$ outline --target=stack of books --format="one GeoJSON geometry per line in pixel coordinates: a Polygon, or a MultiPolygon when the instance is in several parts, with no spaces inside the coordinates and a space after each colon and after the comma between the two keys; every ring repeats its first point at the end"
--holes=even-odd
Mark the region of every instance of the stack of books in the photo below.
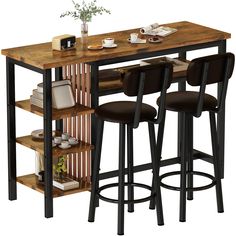
{"type": "Polygon", "coordinates": [[[79,182],[72,179],[68,177],[65,177],[61,178],[54,178],[53,182],[53,186],[60,189],[64,191],[73,189],[78,188],[79,188],[79,182]]]}
{"type": "MultiPolygon", "coordinates": [[[[52,84],[52,107],[56,109],[62,109],[72,107],[75,105],[75,101],[71,86],[71,81],[69,80],[63,80],[59,81],[53,81],[52,84]]],[[[38,107],[43,108],[43,83],[41,83],[37,85],[37,89],[32,90],[32,94],[30,97],[30,104],[38,107]]]]}

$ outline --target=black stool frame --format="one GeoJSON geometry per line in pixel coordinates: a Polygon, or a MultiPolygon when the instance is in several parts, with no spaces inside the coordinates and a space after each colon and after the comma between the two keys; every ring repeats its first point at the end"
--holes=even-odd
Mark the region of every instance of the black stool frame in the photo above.
{"type": "Polygon", "coordinates": [[[119,123],[119,166],[118,183],[116,183],[105,185],[99,188],[99,171],[101,155],[104,120],[98,119],[97,139],[93,169],[92,176],[92,186],[88,222],[94,222],[96,206],[98,206],[98,198],[113,203],[118,203],[118,235],[124,235],[124,204],[128,204],[128,212],[134,212],[134,204],[150,200],[151,199],[155,201],[158,225],[162,225],[164,224],[160,186],[159,175],[162,141],[163,137],[165,112],[165,100],[167,88],[169,87],[170,83],[169,79],[172,72],[169,67],[172,69],[172,65],[168,64],[170,66],[165,68],[164,79],[161,92],[161,104],[158,111],[157,119],[148,122],[150,144],[152,164],[153,174],[153,187],[138,183],[134,183],[133,168],[133,129],[139,126],[142,102],[144,92],[145,78],[145,72],[140,73],[139,87],[137,96],[134,120],[132,124],[119,123]],[[100,194],[103,189],[118,186],[118,200],[105,197],[100,194]],[[147,189],[151,191],[151,195],[141,199],[134,199],[134,187],[139,187],[147,189]],[[128,178],[128,182],[125,182],[125,128],[127,128],[127,148],[128,178]],[[158,146],[156,144],[154,124],[159,124],[158,141],[158,146]],[[128,185],[128,200],[124,200],[124,187],[128,185]]]}
{"type": "MultiPolygon", "coordinates": [[[[196,113],[192,114],[187,112],[182,112],[181,115],[183,119],[182,130],[182,136],[181,161],[180,160],[181,167],[180,171],[169,172],[164,174],[160,176],[161,186],[171,190],[175,190],[180,191],[180,206],[179,219],[182,223],[186,221],[186,192],[187,194],[187,199],[192,201],[193,197],[193,191],[199,191],[207,189],[216,186],[216,190],[217,206],[218,212],[224,212],[221,179],[220,167],[219,146],[219,138],[217,132],[216,122],[215,115],[222,111],[225,103],[226,94],[230,72],[234,65],[234,56],[228,52],[228,56],[226,60],[224,74],[223,79],[221,83],[222,88],[221,93],[219,97],[217,107],[213,110],[209,111],[210,124],[212,147],[213,156],[214,176],[206,173],[197,171],[193,171],[193,117],[200,117],[202,113],[203,109],[203,105],[209,70],[209,62],[204,62],[203,69],[197,106],[196,113]],[[198,175],[206,177],[212,180],[210,184],[203,186],[197,187],[193,187],[193,175],[198,175]],[[164,178],[179,174],[180,174],[180,187],[171,186],[166,184],[161,181],[164,178]],[[187,182],[186,179],[186,174],[187,176],[187,182]]],[[[150,204],[150,208],[155,208],[154,204],[151,200],[150,204]]]]}

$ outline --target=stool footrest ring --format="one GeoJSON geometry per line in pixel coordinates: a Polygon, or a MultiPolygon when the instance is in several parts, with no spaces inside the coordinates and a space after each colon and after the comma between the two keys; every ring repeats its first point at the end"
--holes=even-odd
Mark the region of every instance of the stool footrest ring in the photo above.
{"type": "MultiPolygon", "coordinates": [[[[203,186],[196,187],[190,188],[186,188],[186,191],[199,191],[208,189],[216,185],[216,181],[215,177],[211,175],[204,172],[194,171],[190,171],[186,172],[186,176],[187,175],[189,174],[201,176],[211,179],[212,181],[211,183],[203,186]]],[[[173,186],[166,184],[162,182],[162,179],[175,175],[179,175],[182,173],[179,171],[172,171],[174,172],[169,172],[164,174],[160,176],[160,185],[165,188],[168,189],[178,191],[180,191],[180,187],[173,186]]]]}
{"type": "MultiPolygon", "coordinates": [[[[98,197],[102,200],[112,203],[118,203],[118,200],[116,199],[109,198],[104,196],[100,194],[100,192],[106,189],[114,187],[118,187],[119,184],[117,183],[111,183],[113,184],[108,184],[100,187],[97,192],[98,197]]],[[[131,200],[126,200],[125,199],[124,204],[133,203],[141,203],[147,201],[148,201],[154,197],[154,193],[153,195],[151,194],[150,196],[143,198],[131,200]]],[[[152,191],[152,190],[151,186],[145,185],[146,184],[136,183],[129,183],[125,182],[124,185],[126,186],[130,186],[142,188],[152,191]]]]}

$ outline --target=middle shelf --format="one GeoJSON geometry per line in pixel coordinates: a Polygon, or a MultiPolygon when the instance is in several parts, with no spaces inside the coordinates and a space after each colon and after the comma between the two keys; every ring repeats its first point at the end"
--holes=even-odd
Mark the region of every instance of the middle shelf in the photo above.
{"type": "MultiPolygon", "coordinates": [[[[56,109],[52,108],[52,118],[53,120],[57,120],[69,117],[80,115],[90,114],[94,112],[94,109],[91,108],[77,103],[74,107],[63,109],[56,109]]],[[[43,109],[33,105],[31,105],[30,100],[21,100],[23,101],[18,101],[14,104],[18,107],[29,112],[36,114],[40,116],[43,116],[43,109]]]]}
{"type": "MultiPolygon", "coordinates": [[[[53,157],[57,157],[68,154],[74,153],[78,153],[91,150],[94,149],[94,146],[90,144],[86,143],[82,141],[79,141],[79,143],[70,147],[71,148],[66,149],[62,149],[58,147],[53,147],[52,150],[52,155],[53,157]]],[[[36,151],[43,155],[44,153],[44,142],[41,142],[32,140],[32,136],[30,135],[26,135],[28,136],[24,136],[16,138],[16,142],[20,144],[36,151]]]]}

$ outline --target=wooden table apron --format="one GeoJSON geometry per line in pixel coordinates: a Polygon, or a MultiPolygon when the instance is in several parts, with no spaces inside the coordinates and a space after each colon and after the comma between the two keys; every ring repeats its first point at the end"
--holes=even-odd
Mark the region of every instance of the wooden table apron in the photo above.
{"type": "MultiPolygon", "coordinates": [[[[6,56],[7,99],[7,117],[8,139],[8,158],[9,192],[9,199],[14,201],[17,197],[16,182],[16,138],[15,115],[15,64],[37,72],[43,74],[44,104],[44,129],[46,134],[44,139],[45,169],[45,189],[44,193],[45,199],[45,217],[49,218],[53,216],[52,174],[52,146],[50,146],[52,134],[52,108],[51,87],[52,75],[51,68],[55,67],[55,79],[60,80],[62,76],[62,64],[58,62],[58,66],[47,67],[39,66],[30,61],[22,59],[19,54],[13,56],[11,49],[2,50],[2,54],[6,56]]],[[[186,59],[186,55],[188,51],[196,50],[205,48],[218,47],[218,53],[222,53],[226,52],[226,39],[230,38],[230,34],[215,30],[203,26],[203,35],[206,28],[210,32],[222,33],[222,36],[217,36],[213,39],[198,40],[190,45],[182,43],[179,45],[162,49],[158,48],[151,50],[138,50],[129,54],[121,53],[115,56],[111,54],[111,56],[101,54],[101,57],[96,57],[92,60],[85,59],[84,63],[88,63],[91,67],[91,104],[92,108],[96,108],[99,104],[98,83],[98,74],[99,66],[157,56],[177,53],[179,58],[186,59]]],[[[225,122],[225,109],[217,116],[217,127],[220,151],[221,165],[221,176],[224,177],[224,144],[225,122]]],[[[161,161],[162,166],[179,163],[179,159],[181,146],[182,125],[183,121],[180,113],[178,116],[178,150],[177,157],[161,161]]],[[[194,159],[202,159],[212,163],[212,156],[194,149],[194,159]]],[[[92,144],[96,144],[96,130],[97,124],[95,116],[93,114],[91,128],[92,144]]],[[[118,175],[118,170],[108,172],[99,174],[101,179],[109,178],[118,175]]],[[[151,164],[148,163],[134,167],[134,172],[146,170],[151,168],[151,164]]],[[[180,81],[178,87],[179,91],[184,91],[186,87],[186,82],[180,81]]],[[[56,122],[56,128],[61,131],[63,127],[62,119],[56,122]]],[[[180,25],[194,24],[186,22],[167,24],[170,26],[180,25]]],[[[218,86],[218,97],[221,91],[221,83],[218,86]]],[[[111,34],[98,35],[99,39],[111,34]]],[[[79,58],[77,63],[83,63],[83,59],[79,58]]],[[[169,38],[177,36],[177,33],[167,37],[169,38]]],[[[76,63],[75,59],[72,58],[71,63],[76,63]]],[[[207,38],[208,31],[204,34],[207,38]]],[[[181,28],[177,31],[181,33],[181,28]]],[[[91,156],[93,160],[94,152],[91,156]]],[[[163,42],[168,39],[166,37],[163,42]]],[[[95,38],[95,35],[90,38],[95,38]]],[[[193,34],[195,32],[188,32],[193,34]]]]}

